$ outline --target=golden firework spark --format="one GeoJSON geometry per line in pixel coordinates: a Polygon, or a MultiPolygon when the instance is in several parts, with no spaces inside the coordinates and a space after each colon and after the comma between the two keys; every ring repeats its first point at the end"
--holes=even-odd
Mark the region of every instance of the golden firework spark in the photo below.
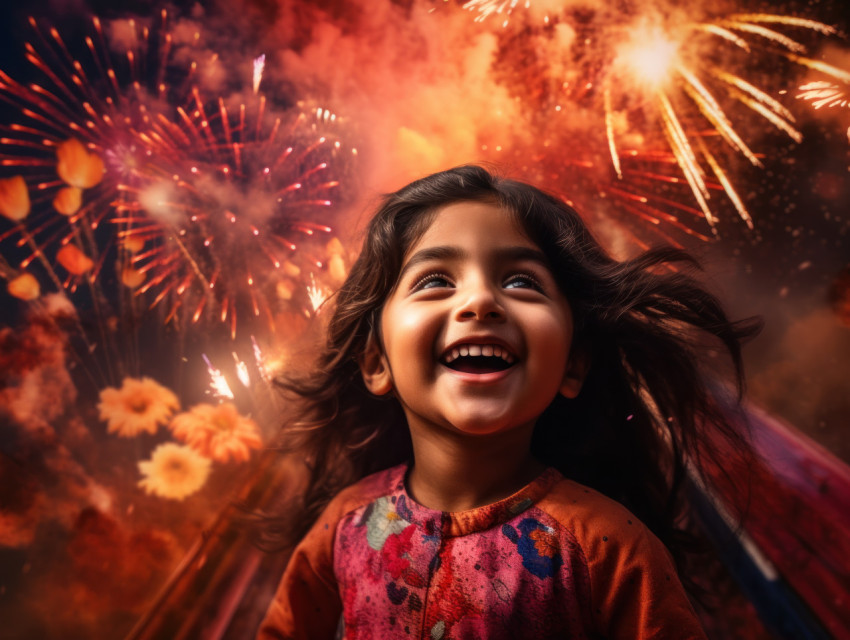
{"type": "MultiPolygon", "coordinates": [[[[716,235],[719,205],[730,204],[750,229],[754,222],[738,190],[733,157],[738,155],[757,168],[763,164],[755,142],[762,133],[774,128],[797,144],[803,139],[793,114],[772,82],[782,77],[765,71],[768,65],[801,66],[846,83],[849,74],[809,56],[807,44],[838,34],[835,28],[817,20],[765,13],[739,13],[694,19],[676,10],[672,3],[651,5],[628,4],[614,9],[599,5],[483,1],[464,3],[463,8],[476,12],[476,22],[492,17],[524,14],[520,25],[511,32],[500,31],[498,63],[507,66],[515,59],[518,67],[510,69],[510,78],[536,77],[514,94],[518,100],[539,100],[528,106],[538,113],[556,113],[565,121],[561,155],[554,160],[565,166],[602,168],[606,155],[614,176],[599,179],[598,192],[613,196],[631,212],[656,229],[662,221],[702,238],[680,214],[690,217],[694,210],[684,202],[692,197],[699,215],[716,235]],[[585,133],[588,144],[572,145],[574,113],[599,114],[601,140],[591,124],[585,133]],[[681,183],[688,191],[676,189],[678,202],[666,195],[672,185],[681,183]],[[535,22],[531,12],[545,11],[546,27],[535,22]],[[542,81],[538,76],[549,67],[553,77],[542,81]],[[523,65],[535,65],[522,74],[523,65]]],[[[545,136],[554,137],[550,121],[545,136]]]]}
{"type": "Polygon", "coordinates": [[[233,399],[234,395],[225,377],[219,369],[212,364],[206,354],[201,354],[206,365],[210,380],[209,386],[213,396],[217,398],[222,398],[233,399]]]}
{"type": "Polygon", "coordinates": [[[828,108],[845,108],[850,107],[850,100],[846,89],[836,84],[825,81],[815,81],[800,86],[797,98],[809,101],[815,109],[828,108]]]}
{"type": "MultiPolygon", "coordinates": [[[[748,53],[758,46],[757,39],[779,47],[782,56],[798,64],[813,66],[809,60],[800,56],[806,50],[803,44],[776,30],[774,26],[795,27],[827,35],[835,34],[834,28],[820,22],[770,14],[737,14],[712,22],[667,27],[651,22],[642,22],[628,31],[629,36],[619,49],[606,79],[604,104],[608,144],[614,167],[619,177],[623,175],[617,137],[629,131],[616,131],[612,123],[628,121],[628,118],[616,118],[614,112],[638,109],[655,113],[669,147],[705,219],[713,230],[718,220],[710,203],[710,180],[716,182],[748,227],[753,228],[752,218],[717,155],[709,150],[705,133],[693,125],[693,115],[687,112],[688,102],[709,127],[709,132],[722,140],[727,148],[744,157],[754,166],[761,167],[761,161],[741,134],[724,102],[744,106],[796,142],[801,142],[802,136],[790,111],[764,89],[757,87],[736,73],[711,63],[701,51],[693,51],[694,46],[703,46],[699,33],[718,38],[748,53]]],[[[839,70],[832,68],[826,69],[821,62],[819,70],[835,75],[839,70]]]]}

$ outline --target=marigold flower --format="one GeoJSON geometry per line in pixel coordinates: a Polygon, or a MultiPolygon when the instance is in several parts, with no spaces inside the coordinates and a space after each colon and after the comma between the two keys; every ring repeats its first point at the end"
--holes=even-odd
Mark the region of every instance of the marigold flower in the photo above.
{"type": "Polygon", "coordinates": [[[102,179],[104,171],[104,164],[100,156],[87,150],[84,144],[74,137],[61,143],[57,147],[57,172],[60,178],[69,185],[83,189],[91,188],[99,183],[102,179]]]}
{"type": "Polygon", "coordinates": [[[179,401],[174,393],[151,378],[145,377],[141,379],[125,378],[120,389],[109,387],[101,390],[99,403],[100,419],[108,422],[107,431],[123,437],[134,437],[143,431],[155,434],[159,425],[165,423],[174,411],[179,410],[179,401]]]}
{"type": "Polygon", "coordinates": [[[173,443],[163,443],[152,452],[150,460],[137,462],[143,478],[137,483],[146,493],[169,499],[180,500],[200,490],[207,481],[211,468],[211,461],[190,447],[173,443]]]}
{"type": "Polygon", "coordinates": [[[250,459],[250,450],[263,446],[256,423],[251,419],[241,416],[232,403],[224,403],[219,405],[201,404],[194,407],[190,410],[174,417],[169,426],[175,437],[185,442],[206,456],[220,462],[226,462],[231,459],[242,462],[250,459]]]}
{"type": "Polygon", "coordinates": [[[18,175],[10,178],[0,179],[0,214],[15,222],[19,222],[27,216],[30,210],[30,200],[26,183],[22,176],[18,175]]]}

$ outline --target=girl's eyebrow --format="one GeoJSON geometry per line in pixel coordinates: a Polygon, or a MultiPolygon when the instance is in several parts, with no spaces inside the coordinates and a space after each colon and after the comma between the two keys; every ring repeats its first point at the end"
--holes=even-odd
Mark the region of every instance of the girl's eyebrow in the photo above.
{"type": "MultiPolygon", "coordinates": [[[[423,249],[415,253],[405,264],[400,271],[399,280],[401,280],[408,271],[423,263],[440,260],[460,260],[468,257],[468,252],[463,248],[456,246],[437,246],[423,249]]],[[[548,269],[549,263],[542,251],[531,247],[523,246],[498,247],[493,253],[493,259],[498,262],[530,261],[535,262],[548,269]]]]}

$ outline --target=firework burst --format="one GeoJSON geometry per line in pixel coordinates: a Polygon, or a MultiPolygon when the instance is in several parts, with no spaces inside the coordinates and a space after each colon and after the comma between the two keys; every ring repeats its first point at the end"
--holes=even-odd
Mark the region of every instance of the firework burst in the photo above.
{"type": "Polygon", "coordinates": [[[739,154],[754,166],[762,167],[761,160],[748,144],[730,114],[733,109],[746,108],[799,144],[802,138],[791,112],[765,90],[724,67],[719,56],[705,55],[719,44],[729,45],[747,54],[766,43],[772,55],[780,55],[800,64],[804,60],[797,54],[806,51],[802,44],[772,27],[777,26],[792,27],[826,35],[835,34],[833,27],[814,21],[767,14],[741,14],[710,22],[667,27],[648,21],[630,29],[624,44],[620,47],[603,84],[606,135],[613,164],[619,178],[623,177],[617,138],[627,136],[636,120],[656,123],[707,222],[714,228],[717,218],[709,203],[712,189],[723,191],[749,229],[754,222],[718,155],[725,150],[739,154]],[[712,144],[713,138],[723,142],[722,149],[712,144]]]}
{"type": "MultiPolygon", "coordinates": [[[[296,107],[279,113],[260,91],[264,57],[258,58],[244,96],[209,98],[204,85],[221,70],[220,57],[198,47],[200,33],[178,43],[168,29],[166,11],[152,28],[129,20],[104,26],[96,17],[80,56],[74,56],[56,29],[44,29],[31,18],[35,42],[26,44],[26,56],[40,80],[25,85],[0,71],[0,97],[17,109],[18,121],[3,127],[1,166],[19,182],[1,190],[11,194],[12,225],[0,237],[30,251],[16,266],[4,259],[2,274],[12,281],[37,260],[56,287],[75,291],[81,280],[94,287],[103,280],[103,269],[115,266],[114,279],[125,292],[119,297],[137,309],[159,307],[166,322],[174,321],[181,327],[204,320],[226,323],[233,337],[237,332],[237,314],[264,315],[272,328],[278,269],[290,278],[300,262],[317,271],[325,265],[309,251],[295,252],[303,239],[332,230],[318,221],[338,199],[339,183],[333,163],[342,164],[357,151],[344,147],[337,134],[338,117],[321,107],[296,107]],[[21,212],[20,184],[33,206],[21,212]],[[197,58],[184,66],[174,63],[177,48],[181,59],[197,58]]],[[[300,299],[306,309],[307,292],[300,299]]]]}
{"type": "Polygon", "coordinates": [[[347,152],[332,132],[337,117],[323,109],[300,111],[288,121],[265,113],[267,101],[261,96],[251,107],[242,101],[232,109],[219,99],[215,113],[208,114],[199,98],[191,112],[178,108],[183,124],[172,123],[173,135],[183,140],[167,157],[159,158],[157,171],[146,174],[133,185],[119,186],[126,198],[116,209],[117,237],[136,249],[128,262],[133,273],[145,274],[136,294],[152,296],[152,306],[168,301],[167,322],[182,312],[184,321],[197,322],[204,316],[226,322],[235,337],[239,309],[248,309],[253,316],[265,316],[273,327],[276,286],[300,262],[319,270],[325,265],[310,251],[294,254],[302,239],[332,231],[330,226],[314,222],[316,211],[333,205],[339,184],[330,166],[347,152]]]}
{"type": "Polygon", "coordinates": [[[697,22],[671,6],[655,5],[650,12],[635,5],[615,11],[566,3],[558,10],[529,3],[468,2],[463,7],[479,11],[478,18],[512,11],[517,29],[501,32],[498,63],[507,82],[520,83],[515,92],[546,118],[546,146],[560,147],[560,164],[597,174],[598,190],[653,227],[668,223],[691,236],[706,237],[695,228],[694,220],[701,217],[716,235],[718,203],[729,203],[750,229],[755,225],[735,186],[736,156],[755,167],[762,167],[762,157],[753,148],[753,139],[772,128],[797,144],[802,138],[791,110],[776,97],[784,85],[781,78],[767,69],[801,66],[846,82],[847,73],[809,57],[803,41],[837,35],[834,27],[814,20],[771,14],[735,14],[697,22]],[[575,145],[575,121],[586,124],[582,145],[575,145]],[[532,9],[546,11],[546,26],[541,27],[532,9]],[[561,123],[567,128],[561,134],[556,131],[561,123]],[[519,8],[527,9],[519,21],[519,8]]]}

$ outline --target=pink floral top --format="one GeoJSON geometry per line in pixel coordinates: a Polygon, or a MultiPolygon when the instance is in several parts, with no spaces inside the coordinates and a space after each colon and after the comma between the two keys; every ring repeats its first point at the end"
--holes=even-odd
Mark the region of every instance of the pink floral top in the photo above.
{"type": "Polygon", "coordinates": [[[259,632],[259,638],[334,638],[341,620],[346,639],[414,638],[444,640],[455,638],[671,638],[705,638],[704,633],[680,584],[667,550],[637,519],[617,503],[549,469],[519,492],[494,504],[464,512],[449,513],[431,510],[414,502],[405,490],[405,465],[370,476],[336,496],[294,553],[259,632]]]}

